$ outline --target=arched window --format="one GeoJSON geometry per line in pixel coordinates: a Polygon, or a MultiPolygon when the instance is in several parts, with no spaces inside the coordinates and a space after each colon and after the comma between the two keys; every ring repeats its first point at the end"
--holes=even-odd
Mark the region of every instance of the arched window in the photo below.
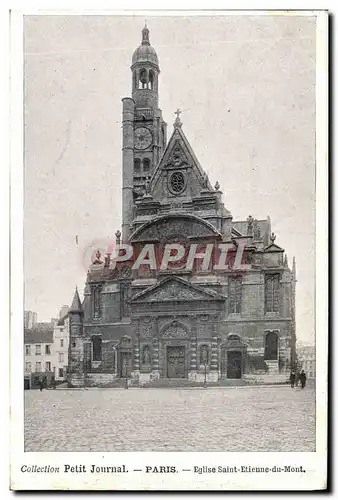
{"type": "Polygon", "coordinates": [[[208,365],[209,363],[209,347],[206,345],[202,345],[200,348],[200,365],[208,365]]]}
{"type": "Polygon", "coordinates": [[[134,172],[135,174],[139,174],[141,170],[141,160],[139,158],[135,158],[134,161],[134,172]]]}
{"type": "Polygon", "coordinates": [[[143,170],[145,174],[148,174],[150,169],[150,160],[148,158],[144,158],[143,163],[143,170]]]}
{"type": "Polygon", "coordinates": [[[267,274],[265,277],[265,312],[279,312],[279,296],[280,278],[279,274],[267,274]]]}
{"type": "Polygon", "coordinates": [[[139,88],[144,89],[148,88],[147,87],[148,81],[147,75],[147,71],[144,69],[143,68],[140,72],[139,81],[139,88]]]}
{"type": "Polygon", "coordinates": [[[93,318],[96,319],[101,317],[101,288],[99,287],[95,287],[93,293],[93,318]]]}
{"type": "Polygon", "coordinates": [[[150,70],[149,73],[149,89],[154,89],[154,74],[152,70],[150,70]]]}
{"type": "Polygon", "coordinates": [[[93,358],[92,356],[93,361],[101,361],[102,357],[102,338],[96,335],[92,337],[92,338],[93,358]]]}
{"type": "Polygon", "coordinates": [[[242,290],[242,278],[240,277],[229,277],[229,313],[239,313],[241,312],[242,290]]]}

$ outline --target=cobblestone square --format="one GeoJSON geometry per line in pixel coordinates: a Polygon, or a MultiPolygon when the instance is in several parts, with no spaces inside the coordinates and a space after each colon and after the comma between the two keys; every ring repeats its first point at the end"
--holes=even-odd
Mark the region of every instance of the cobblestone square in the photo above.
{"type": "Polygon", "coordinates": [[[315,452],[315,389],[310,387],[292,390],[289,386],[192,389],[109,389],[25,391],[25,452],[53,452],[176,451],[186,451],[261,452],[265,451],[300,452],[315,452]]]}

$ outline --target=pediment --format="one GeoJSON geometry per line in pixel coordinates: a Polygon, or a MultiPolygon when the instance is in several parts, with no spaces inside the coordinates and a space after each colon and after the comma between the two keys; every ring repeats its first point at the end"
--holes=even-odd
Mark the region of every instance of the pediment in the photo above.
{"type": "Polygon", "coordinates": [[[206,174],[199,162],[181,127],[175,127],[175,128],[162,157],[153,174],[150,184],[150,190],[155,199],[161,199],[168,196],[187,196],[191,197],[199,195],[202,190],[213,192],[214,191],[206,174]],[[173,175],[180,179],[181,187],[173,185],[171,178],[173,175]]]}
{"type": "Polygon", "coordinates": [[[273,243],[264,249],[264,251],[265,253],[270,252],[284,252],[284,249],[277,245],[273,243]]]}
{"type": "Polygon", "coordinates": [[[129,303],[150,302],[150,303],[159,302],[169,302],[192,301],[207,301],[224,300],[224,297],[213,291],[207,291],[198,286],[192,284],[181,278],[175,277],[168,277],[159,283],[143,291],[134,297],[129,303]]]}

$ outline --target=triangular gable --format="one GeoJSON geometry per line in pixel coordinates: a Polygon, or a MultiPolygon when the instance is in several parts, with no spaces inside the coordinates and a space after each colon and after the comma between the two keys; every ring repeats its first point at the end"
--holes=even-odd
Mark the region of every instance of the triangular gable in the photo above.
{"type": "Polygon", "coordinates": [[[174,130],[161,159],[157,165],[150,181],[151,189],[155,186],[163,170],[170,168],[181,168],[185,165],[189,165],[195,170],[196,174],[200,181],[202,187],[213,191],[211,184],[197,158],[184,133],[181,126],[175,126],[174,130]]]}
{"type": "Polygon", "coordinates": [[[284,252],[284,249],[283,249],[279,246],[274,243],[271,243],[269,246],[264,249],[264,252],[284,252]]]}
{"type": "Polygon", "coordinates": [[[181,278],[169,276],[160,282],[139,293],[130,300],[130,303],[147,302],[154,302],[189,301],[200,300],[207,301],[223,300],[226,298],[216,292],[202,289],[201,287],[194,285],[181,278]]]}

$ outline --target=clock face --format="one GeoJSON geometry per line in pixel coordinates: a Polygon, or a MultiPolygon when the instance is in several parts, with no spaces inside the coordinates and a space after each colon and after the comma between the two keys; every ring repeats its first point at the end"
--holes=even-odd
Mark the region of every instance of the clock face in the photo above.
{"type": "Polygon", "coordinates": [[[135,131],[135,147],[138,149],[142,150],[148,148],[152,143],[152,134],[150,130],[148,128],[144,127],[138,127],[135,131]]]}

